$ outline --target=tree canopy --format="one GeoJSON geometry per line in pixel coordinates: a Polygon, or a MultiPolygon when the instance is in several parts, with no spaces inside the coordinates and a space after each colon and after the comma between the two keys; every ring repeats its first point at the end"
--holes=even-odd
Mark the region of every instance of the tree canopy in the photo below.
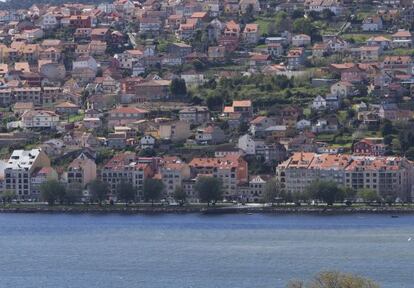
{"type": "Polygon", "coordinates": [[[82,191],[83,189],[82,184],[77,182],[73,182],[68,184],[66,189],[65,200],[67,204],[73,204],[80,201],[83,195],[82,196],[82,191]]]}
{"type": "Polygon", "coordinates": [[[162,181],[158,179],[147,178],[144,182],[143,189],[145,201],[151,201],[151,203],[153,203],[161,198],[161,195],[164,188],[164,185],[162,181]]]}
{"type": "Polygon", "coordinates": [[[177,96],[185,96],[187,93],[187,89],[185,80],[180,78],[174,78],[171,83],[170,86],[170,90],[172,95],[176,97],[177,96]]]}
{"type": "Polygon", "coordinates": [[[372,189],[365,188],[358,191],[357,196],[358,194],[358,197],[362,198],[364,202],[371,203],[376,201],[380,201],[380,197],[378,196],[376,191],[372,189]]]}
{"type": "Polygon", "coordinates": [[[278,179],[274,178],[273,178],[268,181],[267,182],[265,186],[263,198],[266,203],[272,203],[272,205],[279,198],[285,198],[285,194],[281,184],[278,179]]]}
{"type": "Polygon", "coordinates": [[[174,197],[175,201],[177,201],[180,205],[181,206],[185,203],[187,196],[184,190],[181,186],[177,186],[175,189],[174,193],[174,197]]]}
{"type": "Polygon", "coordinates": [[[307,283],[303,281],[291,281],[287,286],[287,288],[380,288],[377,284],[371,280],[363,277],[351,274],[338,272],[334,271],[329,271],[325,272],[322,272],[316,275],[312,280],[307,283]]]}
{"type": "Polygon", "coordinates": [[[338,201],[343,201],[345,198],[345,191],[338,186],[335,182],[331,181],[315,181],[308,186],[306,190],[307,193],[311,199],[320,200],[325,202],[329,205],[334,205],[332,204],[338,201]]]}
{"type": "Polygon", "coordinates": [[[56,201],[57,202],[63,202],[65,199],[66,190],[64,186],[59,182],[56,180],[49,180],[41,184],[40,189],[41,194],[41,198],[49,204],[47,205],[54,205],[56,201]]]}
{"type": "Polygon", "coordinates": [[[103,200],[104,201],[109,193],[109,189],[108,185],[100,180],[97,179],[97,180],[92,181],[89,185],[89,191],[91,198],[92,201],[97,202],[100,204],[103,200]]]}
{"type": "Polygon", "coordinates": [[[4,203],[9,203],[14,199],[16,198],[16,192],[13,190],[7,190],[3,191],[0,195],[1,199],[3,202],[4,203]]]}
{"type": "Polygon", "coordinates": [[[222,200],[223,194],[222,186],[222,182],[220,179],[213,177],[203,176],[198,178],[196,183],[194,186],[194,190],[197,191],[200,201],[203,202],[207,203],[208,205],[212,202],[214,203],[220,200],[222,200]]]}
{"type": "Polygon", "coordinates": [[[136,192],[136,190],[131,183],[125,182],[124,181],[120,183],[117,186],[116,192],[118,200],[121,200],[125,202],[126,204],[131,201],[135,200],[136,192]]]}

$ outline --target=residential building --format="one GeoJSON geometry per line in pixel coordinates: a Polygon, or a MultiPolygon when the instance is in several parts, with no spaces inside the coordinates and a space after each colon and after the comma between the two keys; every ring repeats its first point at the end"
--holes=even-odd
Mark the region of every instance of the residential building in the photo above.
{"type": "Polygon", "coordinates": [[[160,139],[165,140],[170,140],[174,142],[177,142],[184,141],[189,138],[191,134],[190,125],[188,122],[184,121],[176,120],[177,121],[171,120],[173,121],[163,121],[159,124],[159,128],[158,130],[160,139]]]}
{"type": "Polygon", "coordinates": [[[250,23],[252,24],[246,24],[246,25],[243,31],[243,38],[246,43],[251,44],[255,44],[258,42],[259,36],[259,28],[258,24],[250,23]]]}
{"type": "Polygon", "coordinates": [[[311,37],[305,34],[297,34],[292,37],[292,46],[298,47],[302,47],[309,46],[311,43],[311,37]]]}
{"type": "Polygon", "coordinates": [[[238,191],[238,185],[248,182],[248,165],[246,161],[241,157],[236,155],[229,155],[219,158],[193,158],[189,165],[193,174],[196,175],[210,175],[221,180],[223,184],[224,198],[230,200],[239,198],[238,191]]]}
{"type": "Polygon", "coordinates": [[[343,8],[340,2],[341,1],[333,0],[308,0],[304,2],[306,12],[311,11],[321,12],[326,9],[330,10],[333,14],[338,15],[342,13],[343,8]]]}
{"type": "Polygon", "coordinates": [[[377,192],[378,196],[385,198],[392,197],[407,201],[411,199],[412,191],[412,180],[413,164],[406,159],[399,157],[371,156],[359,156],[339,154],[334,155],[330,154],[321,154],[298,152],[293,154],[290,158],[278,166],[276,174],[284,189],[289,193],[303,193],[312,182],[318,181],[333,181],[339,185],[351,188],[357,191],[363,189],[371,189],[377,192]]]}
{"type": "Polygon", "coordinates": [[[255,137],[261,137],[265,136],[266,132],[265,130],[268,128],[277,124],[277,119],[273,117],[262,116],[258,116],[251,120],[250,123],[249,132],[255,137]]]}
{"type": "MultiPolygon", "coordinates": [[[[5,189],[14,191],[19,199],[27,199],[31,198],[32,186],[32,174],[38,169],[46,167],[50,167],[50,161],[48,157],[42,150],[38,149],[33,149],[29,150],[14,150],[7,163],[6,167],[4,171],[5,177],[5,189]]],[[[36,193],[37,196],[37,190],[36,193]]]]}
{"type": "Polygon", "coordinates": [[[377,15],[373,16],[369,16],[365,17],[362,23],[362,31],[367,32],[379,31],[383,29],[383,23],[381,17],[377,15]]]}
{"type": "Polygon", "coordinates": [[[178,114],[181,121],[185,121],[190,123],[191,124],[202,124],[210,121],[210,112],[208,108],[204,106],[189,106],[191,107],[182,108],[178,114]]]}
{"type": "Polygon", "coordinates": [[[244,118],[250,118],[253,114],[253,109],[252,104],[250,100],[237,100],[239,101],[234,100],[232,104],[232,106],[225,106],[223,112],[223,113],[229,117],[230,116],[236,114],[240,115],[244,118]]]}
{"type": "Polygon", "coordinates": [[[21,118],[22,126],[25,128],[50,128],[48,129],[56,128],[59,122],[59,116],[55,113],[51,111],[43,110],[32,110],[24,112],[21,118]]]}
{"type": "Polygon", "coordinates": [[[289,70],[297,70],[301,68],[303,66],[305,58],[304,49],[303,47],[298,47],[300,48],[294,48],[289,50],[287,57],[287,62],[288,60],[287,66],[289,70]]]}
{"type": "Polygon", "coordinates": [[[266,185],[268,178],[268,177],[261,176],[259,175],[255,175],[257,176],[252,176],[248,183],[247,187],[242,195],[242,200],[246,202],[255,203],[263,201],[265,193],[266,185]]]}
{"type": "Polygon", "coordinates": [[[392,34],[392,42],[391,44],[393,48],[408,48],[412,47],[412,35],[409,30],[399,29],[396,33],[392,34]]]}
{"type": "Polygon", "coordinates": [[[120,68],[125,69],[132,69],[135,63],[139,62],[140,59],[144,57],[143,51],[136,49],[133,50],[127,50],[122,53],[116,54],[115,57],[119,62],[120,66],[120,68]]]}
{"type": "Polygon", "coordinates": [[[366,45],[369,46],[380,46],[382,50],[386,50],[390,48],[391,44],[391,40],[383,36],[375,36],[370,38],[366,41],[366,45]]]}
{"type": "Polygon", "coordinates": [[[168,157],[163,157],[160,164],[159,171],[162,180],[164,184],[164,197],[170,200],[174,199],[174,193],[177,188],[183,188],[183,181],[190,179],[191,175],[190,166],[177,157],[170,156],[168,157]]]}
{"type": "Polygon", "coordinates": [[[79,156],[72,161],[68,166],[66,180],[68,184],[75,183],[79,183],[84,188],[91,182],[97,178],[97,167],[94,159],[88,154],[82,152],[79,156]]]}
{"type": "MultiPolygon", "coordinates": [[[[53,180],[58,180],[58,175],[56,171],[51,167],[40,167],[35,169],[31,175],[30,180],[30,199],[38,201],[42,200],[41,199],[41,188],[42,184],[48,181],[53,180]]],[[[27,197],[21,197],[24,199],[27,197]]],[[[25,179],[22,180],[25,181],[25,179]]]]}
{"type": "Polygon", "coordinates": [[[326,99],[319,95],[315,97],[311,105],[312,109],[317,110],[323,110],[327,108],[327,104],[326,99]]]}
{"type": "Polygon", "coordinates": [[[153,172],[150,164],[145,161],[140,161],[138,157],[133,153],[127,153],[122,153],[115,156],[104,165],[101,171],[101,180],[109,185],[110,192],[109,199],[116,199],[116,191],[118,184],[123,183],[130,183],[136,190],[136,200],[143,200],[144,195],[143,192],[143,185],[145,179],[152,176],[153,172]]]}
{"type": "Polygon", "coordinates": [[[352,94],[354,90],[354,85],[348,82],[344,81],[340,81],[330,86],[330,93],[331,95],[335,95],[341,98],[345,98],[352,95],[352,94]]]}
{"type": "Polygon", "coordinates": [[[144,135],[139,141],[141,149],[153,149],[155,145],[156,141],[156,139],[150,135],[144,135]]]}
{"type": "Polygon", "coordinates": [[[135,107],[119,107],[109,111],[108,123],[108,127],[120,126],[124,126],[139,120],[144,119],[148,112],[146,110],[135,107]]]}
{"type": "Polygon", "coordinates": [[[374,156],[382,156],[384,155],[386,150],[386,146],[383,141],[383,138],[365,138],[353,144],[353,155],[374,156]]]}
{"type": "Polygon", "coordinates": [[[77,105],[73,103],[67,101],[54,105],[56,113],[61,114],[78,114],[80,107],[77,105]]]}
{"type": "Polygon", "coordinates": [[[196,142],[199,144],[207,144],[211,145],[220,144],[224,142],[226,138],[226,137],[223,130],[219,127],[214,125],[208,125],[205,127],[197,129],[195,137],[196,142]]]}

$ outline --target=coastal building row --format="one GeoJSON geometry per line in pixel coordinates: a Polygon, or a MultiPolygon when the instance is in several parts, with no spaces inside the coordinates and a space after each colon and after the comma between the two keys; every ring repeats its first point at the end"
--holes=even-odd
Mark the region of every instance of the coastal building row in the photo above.
{"type": "Polygon", "coordinates": [[[196,157],[189,164],[176,157],[172,156],[158,157],[139,157],[134,153],[130,152],[120,153],[116,155],[107,162],[98,170],[92,155],[83,152],[70,163],[60,177],[52,167],[49,159],[45,152],[40,149],[15,150],[7,161],[1,162],[0,169],[0,187],[1,191],[13,190],[19,199],[40,199],[40,185],[48,180],[60,180],[65,184],[70,185],[74,183],[80,184],[85,191],[89,183],[96,179],[100,179],[108,185],[109,190],[108,199],[116,199],[117,186],[121,183],[130,183],[136,190],[136,200],[140,201],[144,200],[143,187],[145,179],[151,178],[160,179],[164,185],[163,198],[172,199],[178,186],[186,190],[189,201],[194,202],[198,201],[196,193],[192,188],[199,176],[207,176],[219,178],[223,183],[224,197],[228,199],[238,199],[239,186],[248,184],[248,171],[247,162],[238,154],[224,155],[220,157],[200,158],[196,157]]]}
{"type": "Polygon", "coordinates": [[[289,193],[303,193],[310,184],[315,181],[332,181],[337,183],[338,185],[351,188],[357,191],[364,189],[371,189],[377,192],[378,195],[385,198],[388,196],[397,197],[406,201],[411,200],[413,195],[413,177],[414,167],[412,162],[403,157],[371,156],[362,156],[339,154],[318,154],[314,153],[296,152],[289,159],[281,163],[277,168],[276,175],[284,189],[289,193]]]}
{"type": "MultiPolygon", "coordinates": [[[[84,196],[88,198],[87,187],[94,179],[99,179],[108,185],[110,191],[106,198],[116,200],[116,191],[119,183],[130,183],[136,190],[136,201],[144,201],[144,181],[149,178],[159,179],[164,183],[164,189],[162,198],[172,200],[177,188],[181,188],[186,192],[188,201],[197,203],[198,199],[194,186],[200,176],[215,177],[222,181],[224,199],[251,202],[257,202],[262,200],[267,180],[275,175],[249,175],[247,162],[240,153],[225,153],[216,157],[195,157],[188,163],[175,156],[153,157],[140,157],[132,152],[119,153],[113,157],[98,170],[93,156],[87,152],[81,152],[67,167],[60,175],[51,166],[48,156],[41,149],[15,150],[7,161],[0,162],[0,191],[13,190],[19,199],[40,199],[40,185],[48,180],[58,180],[67,185],[75,183],[80,185],[84,191],[84,196]]],[[[304,193],[309,185],[315,181],[333,181],[340,186],[348,187],[358,191],[362,189],[372,189],[380,196],[385,198],[389,196],[397,197],[405,201],[411,201],[413,194],[413,180],[414,166],[412,162],[403,157],[369,156],[364,156],[340,154],[324,154],[296,152],[289,159],[276,166],[276,176],[287,193],[304,193]]]]}

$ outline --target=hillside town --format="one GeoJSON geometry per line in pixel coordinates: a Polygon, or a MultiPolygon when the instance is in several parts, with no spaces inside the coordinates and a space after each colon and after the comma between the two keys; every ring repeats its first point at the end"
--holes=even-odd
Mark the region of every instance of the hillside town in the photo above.
{"type": "Polygon", "coordinates": [[[411,202],[414,194],[414,52],[412,31],[414,27],[414,3],[401,0],[379,2],[342,0],[211,0],[145,1],[117,0],[110,3],[80,4],[35,4],[26,8],[0,10],[0,193],[7,193],[20,201],[42,201],[42,185],[53,180],[68,188],[76,186],[81,194],[77,201],[89,202],[92,197],[91,186],[105,184],[105,195],[99,200],[118,201],[120,187],[128,185],[134,189],[134,196],[123,199],[138,202],[161,200],[172,202],[180,191],[188,203],[202,202],[199,196],[201,179],[214,178],[219,180],[222,192],[219,201],[250,203],[269,201],[265,196],[270,184],[277,185],[286,199],[299,201],[313,183],[326,181],[355,193],[372,191],[379,201],[411,202]],[[145,193],[148,182],[161,184],[161,195],[148,198],[145,193]]]}

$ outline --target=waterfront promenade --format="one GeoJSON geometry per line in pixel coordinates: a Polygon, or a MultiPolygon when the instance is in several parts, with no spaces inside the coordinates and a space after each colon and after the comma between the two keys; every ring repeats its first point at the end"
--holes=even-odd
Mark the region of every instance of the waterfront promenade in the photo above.
{"type": "Polygon", "coordinates": [[[258,213],[281,214],[353,214],[358,213],[399,215],[397,214],[414,214],[414,204],[394,205],[368,205],[358,204],[350,206],[337,204],[332,206],[321,205],[303,205],[299,206],[293,205],[268,205],[257,204],[243,205],[221,204],[214,206],[207,207],[207,205],[199,204],[179,206],[173,205],[129,204],[127,207],[125,204],[107,205],[88,204],[68,205],[58,205],[50,206],[46,204],[28,203],[21,203],[19,204],[9,204],[0,206],[0,213],[72,213],[76,214],[81,213],[91,213],[102,214],[107,213],[140,214],[163,213],[169,214],[174,213],[180,214],[189,213],[214,214],[243,214],[258,213]]]}

